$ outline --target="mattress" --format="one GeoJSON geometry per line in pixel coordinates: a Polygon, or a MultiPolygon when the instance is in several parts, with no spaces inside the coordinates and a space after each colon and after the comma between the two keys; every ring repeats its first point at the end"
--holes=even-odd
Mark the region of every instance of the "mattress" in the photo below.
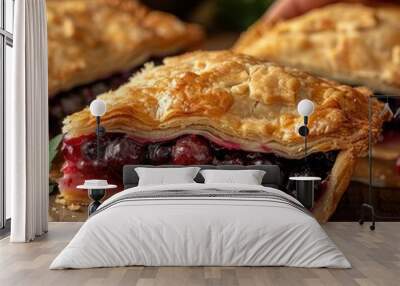
{"type": "Polygon", "coordinates": [[[294,198],[277,189],[255,185],[227,184],[206,184],[192,183],[187,184],[140,186],[128,189],[117,194],[106,200],[92,216],[86,221],[73,239],[51,264],[49,269],[110,267],[141,265],[148,266],[277,266],[351,268],[350,263],[309,212],[294,198]]]}

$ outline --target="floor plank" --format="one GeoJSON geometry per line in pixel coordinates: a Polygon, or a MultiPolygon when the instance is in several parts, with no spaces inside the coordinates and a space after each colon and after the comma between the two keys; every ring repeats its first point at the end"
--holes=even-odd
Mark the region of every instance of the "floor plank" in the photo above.
{"type": "Polygon", "coordinates": [[[348,270],[334,269],[315,269],[272,267],[134,267],[98,269],[49,271],[48,267],[51,262],[78,230],[82,224],[75,222],[65,223],[49,223],[49,233],[29,244],[10,244],[8,238],[0,240],[0,285],[4,286],[67,285],[82,285],[86,286],[95,285],[177,286],[191,285],[196,286],[215,286],[219,285],[236,286],[296,285],[313,286],[326,285],[383,286],[399,285],[398,276],[400,272],[400,222],[378,222],[376,231],[372,232],[368,229],[368,225],[360,226],[354,222],[342,222],[328,223],[324,227],[331,238],[345,254],[352,264],[353,268],[348,270]]]}

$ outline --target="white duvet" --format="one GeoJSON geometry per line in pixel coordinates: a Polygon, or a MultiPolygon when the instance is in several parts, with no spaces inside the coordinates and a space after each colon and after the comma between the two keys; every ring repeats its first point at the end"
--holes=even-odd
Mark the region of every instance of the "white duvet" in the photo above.
{"type": "Polygon", "coordinates": [[[275,199],[265,200],[261,198],[231,197],[200,197],[144,198],[136,200],[126,200],[120,199],[139,192],[154,191],[164,192],[169,190],[196,191],[206,193],[211,190],[224,191],[235,191],[244,190],[263,191],[287,201],[299,204],[296,200],[279,190],[260,186],[231,184],[178,184],[180,185],[146,186],[131,188],[115,195],[103,203],[98,212],[87,220],[73,239],[51,264],[50,269],[106,267],[135,265],[158,266],[271,266],[316,267],[349,268],[351,265],[313,217],[294,206],[275,199]]]}

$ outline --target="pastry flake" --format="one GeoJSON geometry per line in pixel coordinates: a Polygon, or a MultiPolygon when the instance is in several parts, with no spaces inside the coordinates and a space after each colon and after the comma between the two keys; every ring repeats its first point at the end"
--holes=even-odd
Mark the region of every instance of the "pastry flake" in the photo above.
{"type": "MultiPolygon", "coordinates": [[[[309,123],[308,152],[325,165],[325,157],[330,157],[332,170],[324,180],[326,191],[319,199],[314,210],[317,218],[321,221],[326,221],[335,209],[341,196],[348,186],[355,164],[355,158],[364,154],[368,148],[368,102],[371,92],[365,88],[354,88],[316,77],[296,69],[280,66],[251,57],[227,51],[218,52],[195,52],[176,57],[166,58],[161,66],[148,65],[126,84],[99,97],[107,103],[107,112],[102,118],[102,124],[109,134],[123,134],[139,144],[146,152],[154,142],[172,142],[172,147],[181,144],[183,149],[189,146],[201,146],[197,150],[204,150],[206,144],[215,144],[227,152],[238,150],[243,158],[257,154],[271,154],[271,159],[291,167],[291,160],[301,160],[304,156],[304,141],[297,131],[303,119],[297,112],[297,103],[306,97],[315,103],[315,112],[311,115],[309,123]],[[188,139],[183,143],[171,141],[186,135],[194,136],[194,134],[205,139],[188,139]],[[204,143],[207,139],[210,143],[204,143]]],[[[64,122],[64,132],[67,140],[77,140],[92,135],[95,129],[95,119],[87,108],[66,118],[64,122]]],[[[383,104],[373,98],[372,107],[375,112],[372,121],[372,131],[373,141],[378,138],[383,122],[389,118],[390,114],[382,113],[383,104]]],[[[217,148],[212,147],[214,151],[200,151],[205,154],[200,161],[180,160],[167,161],[162,163],[222,163],[213,159],[217,148]]],[[[234,157],[230,162],[237,163],[234,157]]]]}
{"type": "Polygon", "coordinates": [[[203,31],[196,25],[184,23],[171,14],[151,10],[134,0],[47,0],[49,89],[49,94],[54,95],[59,92],[71,89],[73,87],[108,77],[114,73],[129,70],[141,64],[151,57],[172,54],[197,45],[203,37],[203,31]]]}
{"type": "Polygon", "coordinates": [[[273,24],[261,19],[246,31],[242,35],[233,48],[234,51],[254,56],[282,64],[304,69],[317,75],[323,76],[353,85],[365,85],[379,92],[400,94],[400,6],[381,6],[371,7],[360,4],[350,3],[339,3],[313,10],[299,17],[273,24]]]}

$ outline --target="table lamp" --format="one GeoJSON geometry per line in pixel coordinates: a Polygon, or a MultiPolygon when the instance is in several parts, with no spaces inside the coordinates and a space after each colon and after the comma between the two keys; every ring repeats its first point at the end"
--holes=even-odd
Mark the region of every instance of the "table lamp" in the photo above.
{"type": "Polygon", "coordinates": [[[291,177],[289,179],[296,182],[296,197],[306,208],[311,209],[314,205],[314,192],[315,184],[321,180],[321,178],[317,177],[310,176],[309,171],[307,164],[307,136],[309,135],[308,120],[309,116],[314,112],[314,104],[311,100],[303,99],[298,104],[297,108],[298,112],[303,118],[303,125],[299,127],[298,132],[300,136],[304,137],[304,158],[305,168],[303,176],[291,177]]]}
{"type": "Polygon", "coordinates": [[[100,137],[104,135],[106,131],[104,127],[100,125],[100,118],[105,114],[106,110],[106,105],[104,101],[100,99],[96,99],[91,102],[90,107],[90,111],[92,115],[96,117],[96,143],[97,161],[101,160],[100,159],[100,137]]]}
{"type": "MultiPolygon", "coordinates": [[[[88,207],[88,214],[90,215],[95,212],[102,202],[100,202],[104,197],[107,189],[116,187],[116,186],[108,184],[106,180],[85,180],[85,184],[77,187],[83,189],[88,189],[88,194],[92,201],[88,207]]],[[[101,159],[100,144],[100,138],[104,135],[106,131],[104,127],[100,125],[101,116],[105,115],[106,109],[106,105],[104,101],[99,99],[96,99],[91,102],[90,107],[90,111],[92,115],[96,117],[96,159],[99,164],[101,159]]]]}

